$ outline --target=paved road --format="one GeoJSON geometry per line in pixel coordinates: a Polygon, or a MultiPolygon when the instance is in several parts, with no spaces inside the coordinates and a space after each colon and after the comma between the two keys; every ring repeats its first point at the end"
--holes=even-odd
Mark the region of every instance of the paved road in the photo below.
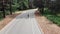
{"type": "Polygon", "coordinates": [[[42,34],[41,30],[38,28],[37,22],[34,16],[34,14],[37,9],[33,9],[31,10],[23,11],[22,14],[19,15],[14,19],[7,25],[5,25],[7,26],[3,28],[0,32],[0,34],[42,34]]]}

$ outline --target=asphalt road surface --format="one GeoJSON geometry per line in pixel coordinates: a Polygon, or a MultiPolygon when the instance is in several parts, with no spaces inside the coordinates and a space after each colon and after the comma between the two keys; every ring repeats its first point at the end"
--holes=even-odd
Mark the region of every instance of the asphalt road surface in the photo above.
{"type": "Polygon", "coordinates": [[[42,34],[41,28],[40,30],[38,27],[38,26],[37,22],[35,18],[35,15],[34,14],[37,9],[30,9],[32,10],[28,10],[21,12],[23,13],[19,15],[15,18],[7,25],[0,31],[0,34],[42,34]]]}

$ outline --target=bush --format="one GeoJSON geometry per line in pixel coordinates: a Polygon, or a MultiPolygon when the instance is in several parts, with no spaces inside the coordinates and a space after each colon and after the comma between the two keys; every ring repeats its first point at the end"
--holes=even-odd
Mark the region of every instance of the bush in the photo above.
{"type": "Polygon", "coordinates": [[[59,27],[60,25],[60,16],[50,13],[52,12],[46,8],[45,7],[44,14],[43,14],[46,18],[47,16],[47,20],[48,19],[53,22],[53,23],[58,25],[59,27]]]}

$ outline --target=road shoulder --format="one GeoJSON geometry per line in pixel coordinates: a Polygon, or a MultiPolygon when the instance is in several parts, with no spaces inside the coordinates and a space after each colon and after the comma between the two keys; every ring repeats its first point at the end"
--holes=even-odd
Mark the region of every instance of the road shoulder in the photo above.
{"type": "Polygon", "coordinates": [[[7,15],[6,18],[5,18],[1,21],[0,22],[0,30],[5,27],[9,22],[10,24],[10,20],[11,21],[18,15],[22,13],[15,12],[17,13],[13,13],[12,15],[7,15]]]}
{"type": "Polygon", "coordinates": [[[45,33],[43,34],[60,34],[60,27],[59,27],[55,24],[54,24],[45,17],[44,16],[40,16],[38,11],[37,13],[36,11],[35,16],[36,20],[38,21],[39,27],[40,28],[41,27],[43,32],[45,33]]]}

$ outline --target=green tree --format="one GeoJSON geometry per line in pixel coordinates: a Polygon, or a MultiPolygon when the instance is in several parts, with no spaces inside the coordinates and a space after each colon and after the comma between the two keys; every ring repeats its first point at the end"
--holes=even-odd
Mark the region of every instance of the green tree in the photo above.
{"type": "Polygon", "coordinates": [[[28,1],[29,0],[19,0],[18,5],[19,3],[19,7],[17,8],[21,9],[25,9],[29,8],[28,1]]]}

